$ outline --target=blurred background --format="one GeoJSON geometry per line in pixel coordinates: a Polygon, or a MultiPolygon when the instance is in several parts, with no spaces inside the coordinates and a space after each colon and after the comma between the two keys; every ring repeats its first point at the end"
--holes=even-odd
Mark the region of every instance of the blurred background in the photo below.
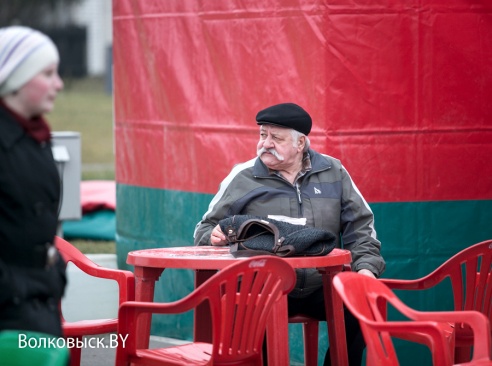
{"type": "Polygon", "coordinates": [[[98,77],[106,88],[106,92],[110,92],[111,85],[110,74],[112,36],[111,17],[111,0],[1,0],[0,26],[17,25],[29,26],[40,30],[52,38],[59,50],[61,57],[59,73],[66,81],[68,87],[73,86],[71,83],[89,77],[98,77]]]}

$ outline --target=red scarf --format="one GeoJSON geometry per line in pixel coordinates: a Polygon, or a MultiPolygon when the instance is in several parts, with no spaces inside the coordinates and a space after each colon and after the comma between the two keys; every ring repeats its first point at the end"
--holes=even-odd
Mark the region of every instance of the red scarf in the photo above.
{"type": "Polygon", "coordinates": [[[40,143],[49,141],[51,138],[51,132],[50,128],[48,124],[42,116],[27,119],[21,116],[6,105],[1,98],[0,103],[14,118],[23,128],[27,134],[40,143]]]}

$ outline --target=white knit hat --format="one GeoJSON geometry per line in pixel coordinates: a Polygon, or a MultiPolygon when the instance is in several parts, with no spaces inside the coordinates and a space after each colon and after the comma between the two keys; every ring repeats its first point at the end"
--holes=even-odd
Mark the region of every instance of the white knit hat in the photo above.
{"type": "Polygon", "coordinates": [[[47,36],[40,32],[30,28],[21,26],[9,26],[11,27],[0,28],[0,96],[16,91],[45,68],[55,62],[59,62],[59,53],[54,43],[47,36]]]}

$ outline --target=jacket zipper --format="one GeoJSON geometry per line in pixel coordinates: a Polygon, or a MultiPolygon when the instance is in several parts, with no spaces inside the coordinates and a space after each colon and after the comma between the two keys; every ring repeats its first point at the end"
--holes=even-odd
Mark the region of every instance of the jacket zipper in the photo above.
{"type": "Polygon", "coordinates": [[[303,217],[303,211],[301,193],[301,187],[302,185],[310,175],[320,172],[324,171],[326,169],[320,169],[316,170],[312,170],[306,173],[302,179],[301,186],[297,180],[295,186],[297,194],[298,199],[299,217],[303,217]]]}
{"type": "Polygon", "coordinates": [[[298,202],[299,213],[299,217],[302,217],[302,202],[301,193],[299,185],[298,181],[297,183],[296,181],[295,186],[297,194],[298,202]]]}

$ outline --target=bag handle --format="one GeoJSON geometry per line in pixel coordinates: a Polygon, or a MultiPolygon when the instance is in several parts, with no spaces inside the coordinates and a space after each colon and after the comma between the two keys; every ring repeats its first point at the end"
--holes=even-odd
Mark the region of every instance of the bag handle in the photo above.
{"type": "MultiPolygon", "coordinates": [[[[240,243],[258,236],[268,232],[272,233],[274,236],[274,245],[272,249],[273,253],[277,254],[277,252],[280,248],[285,238],[280,236],[279,230],[276,225],[266,220],[262,219],[253,218],[245,221],[240,226],[236,231],[232,225],[226,228],[227,233],[226,233],[228,241],[233,244],[240,243]],[[258,225],[266,230],[255,235],[246,238],[245,236],[249,228],[254,225],[258,225]]],[[[235,216],[233,216],[233,224],[234,222],[235,216]]]]}

